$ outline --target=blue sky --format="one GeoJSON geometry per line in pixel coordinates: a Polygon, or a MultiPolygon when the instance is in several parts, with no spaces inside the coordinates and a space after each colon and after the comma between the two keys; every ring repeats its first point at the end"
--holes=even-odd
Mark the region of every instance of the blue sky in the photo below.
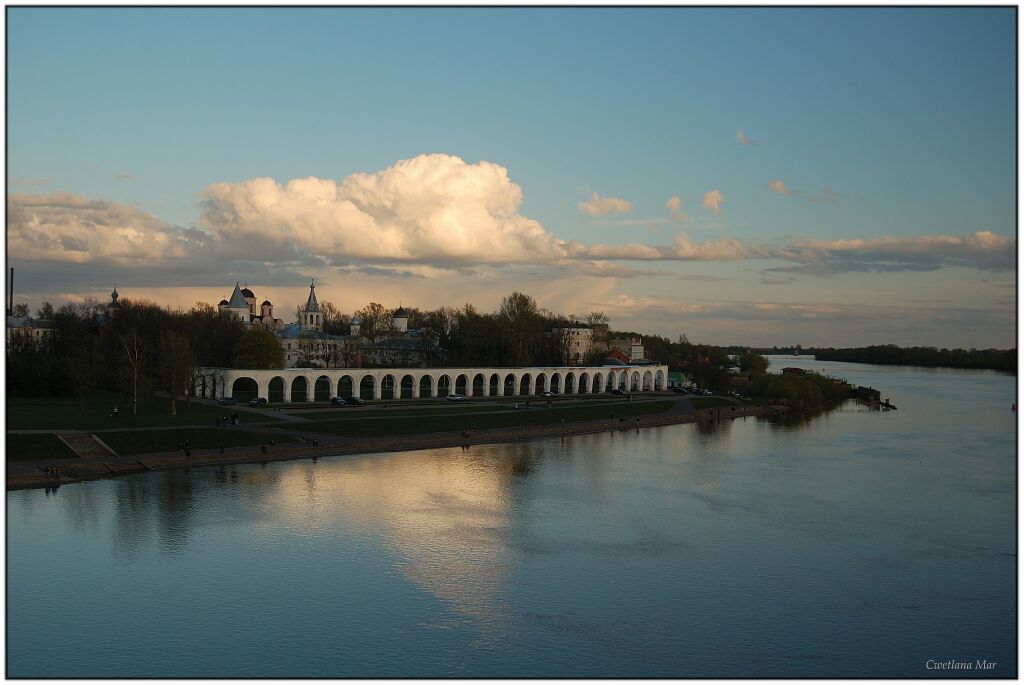
{"type": "Polygon", "coordinates": [[[327,297],[347,310],[375,301],[433,307],[472,301],[487,310],[514,288],[524,289],[553,310],[580,314],[604,309],[618,327],[720,343],[1013,345],[1016,236],[1016,57],[1014,9],[620,9],[8,9],[8,213],[8,260],[24,272],[22,295],[30,302],[101,294],[115,277],[124,293],[181,303],[221,299],[239,279],[292,312],[311,276],[327,297]],[[285,184],[309,177],[330,181],[331,203],[285,184]],[[354,174],[374,174],[370,199],[333,186],[354,174]],[[636,259],[648,246],[672,246],[680,232],[696,247],[636,259]],[[269,177],[287,190],[266,209],[267,188],[250,182],[269,177]],[[138,251],[116,247],[126,227],[134,231],[138,251]],[[716,211],[700,202],[713,189],[723,197],[716,211]],[[478,167],[481,162],[505,169],[506,181],[478,167]],[[399,164],[425,155],[413,174],[399,164]],[[379,250],[357,244],[361,236],[373,236],[379,250]],[[634,246],[605,259],[612,247],[634,246]]]}

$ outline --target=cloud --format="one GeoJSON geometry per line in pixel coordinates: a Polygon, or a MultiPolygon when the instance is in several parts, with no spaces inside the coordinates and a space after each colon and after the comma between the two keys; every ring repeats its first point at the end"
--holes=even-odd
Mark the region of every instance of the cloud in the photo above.
{"type": "Polygon", "coordinates": [[[823,188],[814,195],[808,198],[809,201],[824,204],[840,204],[839,195],[830,189],[828,188],[823,188]]]}
{"type": "Polygon", "coordinates": [[[786,196],[794,195],[794,192],[788,188],[782,180],[777,179],[769,182],[768,185],[769,189],[778,194],[786,196]]]}
{"type": "Polygon", "coordinates": [[[93,261],[126,262],[143,264],[167,260],[181,260],[204,247],[206,237],[201,232],[172,225],[137,209],[111,202],[89,199],[67,193],[55,193],[44,196],[10,194],[7,204],[8,232],[8,248],[11,256],[23,259],[65,262],[89,262],[93,261]]]}
{"type": "Polygon", "coordinates": [[[736,136],[736,140],[742,145],[757,145],[758,141],[750,139],[746,136],[742,130],[738,130],[736,136]]]}
{"type": "Polygon", "coordinates": [[[614,197],[601,197],[595,192],[587,202],[580,203],[578,206],[581,211],[592,216],[602,216],[615,213],[627,213],[633,210],[630,202],[614,197]]]}
{"type": "Polygon", "coordinates": [[[50,183],[50,179],[36,178],[27,179],[17,178],[9,182],[9,185],[14,186],[43,186],[50,183]]]}
{"type": "Polygon", "coordinates": [[[124,181],[132,181],[136,180],[135,176],[125,173],[115,173],[112,178],[115,180],[124,181]]]}
{"type": "Polygon", "coordinates": [[[686,214],[682,212],[682,207],[683,203],[681,197],[677,196],[673,196],[666,202],[666,206],[670,211],[672,220],[676,222],[684,222],[689,218],[686,214]]]}
{"type": "Polygon", "coordinates": [[[650,261],[664,260],[675,261],[727,261],[757,257],[758,252],[742,245],[739,241],[726,237],[715,241],[706,241],[696,244],[683,233],[679,233],[671,246],[642,244],[608,245],[598,244],[578,247],[577,256],[593,259],[616,259],[650,261]]]}
{"type": "Polygon", "coordinates": [[[377,173],[355,173],[339,181],[312,177],[292,180],[283,185],[267,177],[236,183],[216,183],[203,190],[200,226],[222,240],[225,254],[265,256],[276,252],[301,258],[316,254],[329,260],[389,260],[443,263],[499,263],[549,261],[565,255],[565,243],[551,235],[537,221],[518,215],[523,191],[509,179],[506,168],[486,161],[470,164],[455,156],[432,154],[403,160],[377,173]]]}
{"type": "Polygon", "coordinates": [[[702,208],[709,209],[717,213],[718,213],[725,198],[723,193],[717,189],[716,189],[703,194],[701,204],[702,208]]]}
{"type": "Polygon", "coordinates": [[[946,267],[962,267],[986,270],[1011,270],[1015,268],[1016,240],[987,231],[980,231],[966,236],[885,237],[872,239],[818,240],[792,241],[775,253],[778,258],[799,262],[799,266],[779,267],[770,270],[825,276],[856,271],[878,272],[885,271],[928,271],[946,267]]]}

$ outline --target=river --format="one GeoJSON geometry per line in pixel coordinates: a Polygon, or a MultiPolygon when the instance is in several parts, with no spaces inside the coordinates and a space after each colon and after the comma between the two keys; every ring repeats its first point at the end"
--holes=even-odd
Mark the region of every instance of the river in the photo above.
{"type": "Polygon", "coordinates": [[[1016,466],[1015,377],[986,372],[885,367],[778,356],[771,365],[812,368],[877,388],[900,409],[881,413],[852,402],[819,417],[778,421],[750,418],[511,444],[162,472],[7,494],[7,677],[432,676],[1012,676],[1016,674],[1016,466]],[[975,668],[937,671],[951,662],[975,668]]]}

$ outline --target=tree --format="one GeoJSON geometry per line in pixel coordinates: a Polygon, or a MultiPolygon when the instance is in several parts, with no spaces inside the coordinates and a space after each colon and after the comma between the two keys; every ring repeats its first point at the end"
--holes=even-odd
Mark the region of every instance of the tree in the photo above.
{"type": "Polygon", "coordinates": [[[739,355],[740,371],[747,373],[761,373],[765,372],[769,364],[768,359],[758,354],[751,352],[747,352],[739,355]]]}
{"type": "Polygon", "coordinates": [[[38,309],[36,317],[43,320],[50,320],[54,318],[54,309],[51,303],[47,301],[38,309]]]}
{"type": "Polygon", "coordinates": [[[186,391],[186,381],[195,365],[194,359],[188,339],[176,332],[171,330],[161,332],[158,345],[161,376],[170,394],[170,400],[171,416],[176,415],[176,396],[179,391],[186,391]]]}
{"type": "Polygon", "coordinates": [[[132,414],[137,416],[138,390],[138,380],[142,368],[145,349],[136,332],[133,328],[126,334],[118,334],[117,338],[124,360],[130,371],[132,379],[132,414]]]}
{"type": "Polygon", "coordinates": [[[12,315],[19,318],[26,317],[29,315],[28,305],[24,303],[20,303],[15,305],[13,310],[12,315]]]}
{"type": "Polygon", "coordinates": [[[543,335],[543,320],[536,302],[531,296],[518,292],[514,292],[503,298],[498,313],[503,323],[509,344],[510,361],[512,366],[530,366],[532,353],[538,346],[543,335]]]}
{"type": "Polygon", "coordinates": [[[332,303],[328,301],[321,301],[320,307],[323,318],[323,323],[322,330],[325,334],[334,335],[343,335],[348,333],[352,316],[343,313],[332,303]]]}
{"type": "Polygon", "coordinates": [[[361,336],[372,342],[389,334],[392,328],[392,312],[378,303],[371,302],[368,306],[357,311],[356,315],[361,319],[360,332],[361,336]]]}
{"type": "Polygon", "coordinates": [[[284,368],[284,352],[280,343],[274,335],[262,327],[254,326],[246,330],[239,336],[234,351],[233,364],[235,368],[263,369],[284,368]]]}

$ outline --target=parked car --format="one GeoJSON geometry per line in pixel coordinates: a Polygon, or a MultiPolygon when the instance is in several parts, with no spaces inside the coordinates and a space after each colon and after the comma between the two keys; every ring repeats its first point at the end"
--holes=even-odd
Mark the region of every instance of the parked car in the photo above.
{"type": "Polygon", "coordinates": [[[544,397],[554,397],[558,393],[550,391],[546,391],[542,393],[543,398],[544,397]]]}
{"type": "Polygon", "coordinates": [[[689,394],[687,390],[685,388],[681,387],[676,387],[672,389],[674,393],[681,394],[689,394]]]}
{"type": "Polygon", "coordinates": [[[467,397],[463,395],[459,394],[450,394],[445,398],[449,401],[459,402],[466,401],[467,397]]]}
{"type": "Polygon", "coordinates": [[[237,400],[232,397],[226,397],[218,400],[218,405],[224,406],[233,405],[237,404],[237,400]]]}
{"type": "Polygon", "coordinates": [[[353,396],[346,399],[345,403],[349,405],[360,406],[366,405],[367,401],[361,398],[353,396]]]}
{"type": "Polygon", "coordinates": [[[615,388],[611,390],[611,394],[615,395],[622,396],[626,395],[626,393],[623,389],[619,388],[615,388]]]}
{"type": "Polygon", "coordinates": [[[336,406],[346,406],[347,403],[344,397],[332,397],[330,400],[330,404],[336,406]]]}
{"type": "Polygon", "coordinates": [[[248,402],[248,405],[255,407],[264,406],[268,404],[268,400],[265,398],[254,398],[248,402]]]}

